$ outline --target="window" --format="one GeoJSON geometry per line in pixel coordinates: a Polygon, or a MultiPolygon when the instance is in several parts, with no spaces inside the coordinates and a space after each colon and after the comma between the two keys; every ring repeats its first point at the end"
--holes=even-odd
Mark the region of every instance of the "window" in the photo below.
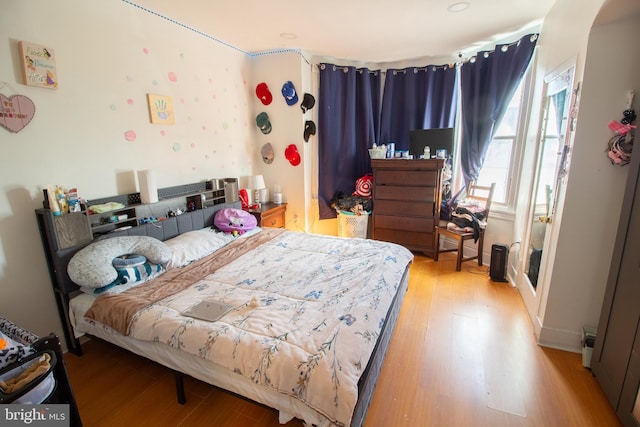
{"type": "Polygon", "coordinates": [[[517,167],[516,162],[518,132],[520,128],[521,111],[525,105],[523,104],[525,88],[528,79],[523,77],[495,134],[489,146],[478,180],[478,185],[489,185],[493,182],[497,183],[493,196],[493,203],[500,205],[509,206],[511,189],[514,180],[517,167]]]}
{"type": "Polygon", "coordinates": [[[494,181],[496,185],[493,197],[494,206],[511,207],[515,206],[515,188],[518,182],[518,174],[520,158],[521,146],[518,142],[524,139],[525,128],[524,123],[527,110],[527,96],[530,83],[530,72],[528,72],[521,81],[489,146],[477,184],[482,185],[489,185],[494,181]]]}

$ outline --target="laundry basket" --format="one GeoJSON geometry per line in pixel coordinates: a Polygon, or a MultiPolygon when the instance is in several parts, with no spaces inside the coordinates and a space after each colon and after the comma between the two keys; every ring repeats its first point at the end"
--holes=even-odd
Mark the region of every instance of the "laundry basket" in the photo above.
{"type": "Polygon", "coordinates": [[[338,236],[342,237],[359,238],[367,238],[367,234],[369,213],[365,212],[361,215],[357,215],[351,212],[343,211],[339,211],[337,216],[338,218],[338,236]]]}

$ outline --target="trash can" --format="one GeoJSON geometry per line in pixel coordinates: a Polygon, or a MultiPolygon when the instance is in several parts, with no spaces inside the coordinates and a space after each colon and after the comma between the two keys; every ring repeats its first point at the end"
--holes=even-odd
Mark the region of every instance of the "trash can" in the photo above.
{"type": "Polygon", "coordinates": [[[594,345],[595,345],[596,334],[597,332],[596,328],[584,326],[582,332],[582,363],[585,368],[590,368],[590,364],[594,345]]]}
{"type": "Polygon", "coordinates": [[[342,237],[359,238],[367,238],[367,234],[369,213],[365,211],[362,215],[357,215],[351,212],[343,211],[338,211],[338,236],[342,237]]]}

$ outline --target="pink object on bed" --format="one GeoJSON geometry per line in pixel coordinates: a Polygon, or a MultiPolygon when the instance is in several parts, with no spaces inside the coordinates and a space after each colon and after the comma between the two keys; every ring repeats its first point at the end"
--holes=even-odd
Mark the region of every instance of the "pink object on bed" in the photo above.
{"type": "Polygon", "coordinates": [[[228,208],[224,208],[217,212],[214,219],[214,225],[220,230],[227,233],[235,233],[241,234],[254,229],[257,225],[257,220],[253,215],[246,211],[240,209],[228,208]]]}

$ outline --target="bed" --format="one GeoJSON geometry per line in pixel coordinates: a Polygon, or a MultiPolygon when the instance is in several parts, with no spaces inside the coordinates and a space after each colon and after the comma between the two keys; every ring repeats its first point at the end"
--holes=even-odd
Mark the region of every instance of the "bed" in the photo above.
{"type": "MultiPolygon", "coordinates": [[[[413,259],[411,252],[396,244],[364,239],[351,239],[294,232],[282,229],[256,228],[239,236],[221,232],[211,227],[216,212],[225,206],[213,206],[158,223],[142,225],[117,234],[116,239],[102,239],[60,254],[60,263],[69,265],[69,322],[77,338],[85,334],[103,339],[172,369],[276,409],[282,424],[296,417],[310,426],[362,426],[408,282],[408,268],[413,259]],[[132,250],[126,245],[150,242],[160,248],[135,251],[145,253],[147,275],[119,289],[110,286],[103,290],[91,275],[78,278],[73,268],[79,259],[109,259],[115,252],[95,256],[94,248],[114,246],[122,253],[132,250]],[[187,312],[202,301],[226,306],[218,320],[203,320],[187,312]]],[[[178,396],[185,395],[179,383],[178,396]]],[[[97,271],[96,265],[87,270],[97,271]]]]}

